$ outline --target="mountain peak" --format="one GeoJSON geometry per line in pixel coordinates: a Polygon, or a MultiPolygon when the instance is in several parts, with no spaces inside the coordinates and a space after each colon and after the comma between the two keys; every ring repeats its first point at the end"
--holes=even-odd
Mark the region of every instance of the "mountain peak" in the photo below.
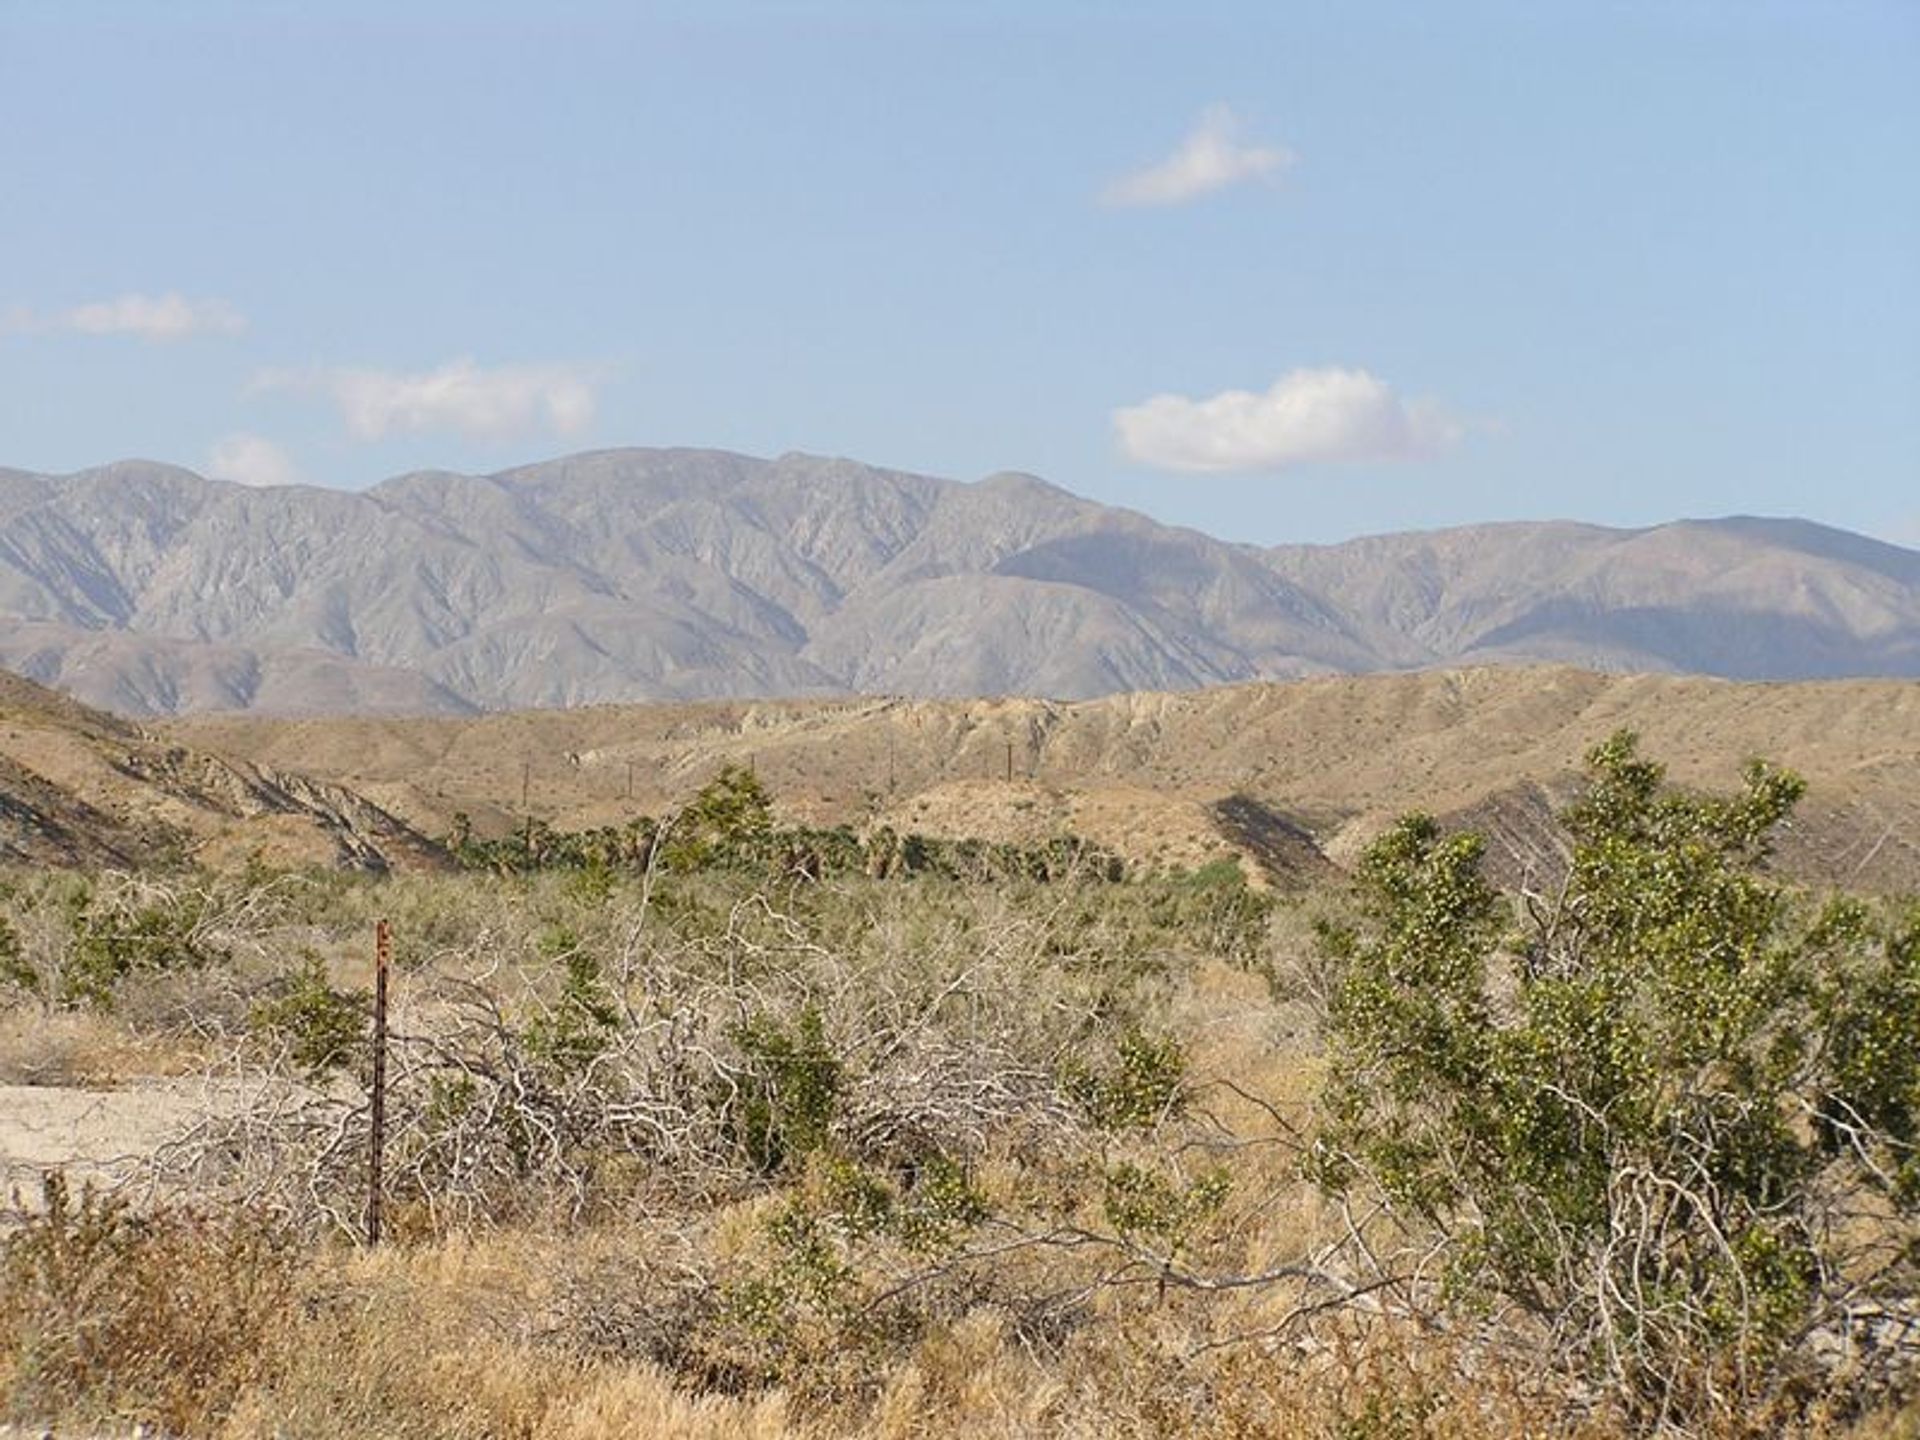
{"type": "Polygon", "coordinates": [[[1012,692],[1068,698],[1340,671],[1528,661],[1764,678],[1920,674],[1920,554],[1802,520],[1740,516],[1623,530],[1566,521],[1519,522],[1264,550],[1226,543],[1079,497],[1033,475],[1003,471],[968,485],[799,451],[768,459],[708,448],[593,450],[483,476],[420,470],[359,493],[231,487],[155,461],[125,461],[58,479],[12,471],[0,480],[0,662],[94,703],[133,712],[221,709],[437,711],[626,700],[877,692],[941,695],[1012,692]]]}

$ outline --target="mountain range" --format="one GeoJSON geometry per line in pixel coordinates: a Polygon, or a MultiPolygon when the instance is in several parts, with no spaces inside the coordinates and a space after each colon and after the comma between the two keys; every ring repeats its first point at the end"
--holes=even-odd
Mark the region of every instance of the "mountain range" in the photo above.
{"type": "Polygon", "coordinates": [[[582,454],[484,476],[419,471],[356,493],[309,487],[246,488],[153,462],[127,461],[59,477],[0,469],[0,666],[132,716],[244,709],[272,713],[444,713],[633,700],[880,693],[926,696],[1025,694],[1067,699],[1273,678],[1541,660],[1615,671],[1688,672],[1747,679],[1920,676],[1920,553],[1802,520],[1735,517],[1626,530],[1566,522],[1508,523],[1276,549],[1233,543],[1077,497],[1031,476],[1007,473],[969,484],[798,454],[767,460],[709,450],[617,450],[582,454]]]}

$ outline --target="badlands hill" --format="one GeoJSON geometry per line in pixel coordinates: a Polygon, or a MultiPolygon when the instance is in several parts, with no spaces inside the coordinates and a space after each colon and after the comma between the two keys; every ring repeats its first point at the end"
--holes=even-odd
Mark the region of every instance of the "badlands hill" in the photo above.
{"type": "Polygon", "coordinates": [[[0,671],[0,861],[39,865],[128,868],[193,860],[218,867],[258,858],[280,864],[316,864],[380,870],[444,864],[437,846],[359,795],[338,785],[267,765],[222,758],[164,739],[13,675],[0,671]]]}
{"type": "Polygon", "coordinates": [[[1633,727],[1680,784],[1726,789],[1753,755],[1798,768],[1810,792],[1781,848],[1780,864],[1812,882],[1920,893],[1920,685],[1893,681],[1738,683],[1694,677],[1605,675],[1559,667],[1490,667],[1114,696],[1079,702],[884,699],[609,706],[446,719],[204,717],[163,723],[161,734],[239,765],[302,770],[359,794],[425,833],[444,834],[461,811],[484,833],[507,833],[526,812],[566,829],[606,824],[671,808],[728,763],[753,766],[788,815],[818,823],[879,823],[941,835],[1031,839],[1066,830],[1104,842],[1138,864],[1191,867],[1234,851],[1276,884],[1308,880],[1347,860],[1392,817],[1417,806],[1491,833],[1493,864],[1510,879],[1550,861],[1557,841],[1551,814],[1575,790],[1582,753],[1617,728],[1633,727]]]}
{"type": "Polygon", "coordinates": [[[999,475],[970,485],[795,454],[768,461],[711,450],[620,450],[581,455],[487,476],[411,473],[357,494],[305,487],[247,489],[158,464],[131,461],[60,477],[0,470],[0,665],[130,716],[244,709],[266,713],[442,713],[624,701],[854,694],[1099,696],[1311,675],[1524,661],[1761,679],[1920,675],[1920,553],[1802,521],[1746,519],[1687,521],[1632,532],[1565,523],[1509,524],[1274,550],[1234,544],[1081,499],[1027,475],[999,475]]]}

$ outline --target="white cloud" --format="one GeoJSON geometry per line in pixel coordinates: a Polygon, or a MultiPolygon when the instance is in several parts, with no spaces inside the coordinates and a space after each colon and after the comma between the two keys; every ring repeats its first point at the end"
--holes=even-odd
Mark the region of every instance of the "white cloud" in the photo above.
{"type": "Polygon", "coordinates": [[[36,334],[63,331],[91,335],[134,335],[155,342],[179,340],[196,334],[238,335],[248,327],[246,317],[229,302],[219,299],[191,299],[173,291],[158,296],[130,293],[111,299],[91,302],[46,315],[26,306],[13,305],[0,312],[0,333],[36,334]]]}
{"type": "Polygon", "coordinates": [[[216,441],[209,454],[208,472],[212,477],[255,487],[283,486],[304,483],[303,477],[291,456],[278,444],[261,436],[245,432],[235,432],[216,441]]]}
{"type": "Polygon", "coordinates": [[[175,292],[154,296],[130,293],[117,298],[80,305],[59,315],[54,322],[57,328],[93,335],[132,334],[151,341],[171,341],[198,334],[237,335],[246,329],[246,319],[231,303],[218,299],[190,299],[175,292]]]}
{"type": "Polygon", "coordinates": [[[253,383],[254,390],[288,390],[325,395],[333,401],[350,433],[359,440],[374,441],[395,433],[410,434],[449,430],[471,439],[497,440],[537,431],[563,436],[575,435],[591,422],[596,400],[593,383],[579,368],[566,366],[509,366],[483,368],[464,356],[430,371],[411,374],[356,368],[263,372],[253,383]]]}
{"type": "Polygon", "coordinates": [[[1228,391],[1200,400],[1167,393],[1113,412],[1119,442],[1130,459],[1155,468],[1192,472],[1271,471],[1309,463],[1398,461],[1429,458],[1460,437],[1464,427],[1431,401],[1401,401],[1386,383],[1362,370],[1331,367],[1289,371],[1264,392],[1228,391]]]}
{"type": "Polygon", "coordinates": [[[1247,144],[1239,140],[1239,122],[1229,107],[1217,104],[1208,108],[1177,150],[1165,160],[1120,178],[1106,188],[1101,199],[1113,206],[1163,206],[1180,204],[1233,185],[1252,180],[1275,177],[1295,163],[1297,157],[1284,147],[1247,144]]]}

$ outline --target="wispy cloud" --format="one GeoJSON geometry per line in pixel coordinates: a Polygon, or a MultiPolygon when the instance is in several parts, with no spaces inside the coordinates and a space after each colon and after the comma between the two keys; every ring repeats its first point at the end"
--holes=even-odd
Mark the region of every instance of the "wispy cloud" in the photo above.
{"type": "Polygon", "coordinates": [[[364,368],[328,368],[300,371],[267,371],[256,377],[251,388],[321,394],[332,400],[351,436],[373,442],[391,435],[450,431],[474,440],[499,440],[536,432],[570,437],[590,424],[597,400],[592,379],[579,367],[552,365],[482,367],[466,356],[431,370],[412,374],[364,368]]]}
{"type": "Polygon", "coordinates": [[[1284,147],[1246,143],[1240,139],[1238,119],[1227,105],[1211,105],[1171,156],[1117,180],[1104,189],[1101,199],[1108,205],[1126,207],[1178,205],[1239,183],[1278,176],[1296,162],[1297,157],[1284,147]]]}
{"type": "Polygon", "coordinates": [[[1402,461],[1429,458],[1459,438],[1465,427],[1430,400],[1402,401],[1387,384],[1361,369],[1328,368],[1291,370],[1263,392],[1232,390],[1199,400],[1165,393],[1112,414],[1121,448],[1135,462],[1161,469],[1189,472],[1259,472],[1313,463],[1402,461]]]}
{"type": "Polygon", "coordinates": [[[268,487],[301,484],[304,479],[293,459],[283,447],[264,437],[246,432],[236,432],[223,437],[212,446],[207,463],[208,472],[212,477],[254,487],[268,487]]]}
{"type": "Polygon", "coordinates": [[[110,299],[90,302],[47,315],[17,305],[0,313],[0,330],[16,333],[70,332],[91,335],[131,335],[155,342],[174,341],[201,334],[233,336],[246,330],[246,317],[228,301],[210,298],[192,299],[175,292],[156,295],[129,293],[110,299]]]}

